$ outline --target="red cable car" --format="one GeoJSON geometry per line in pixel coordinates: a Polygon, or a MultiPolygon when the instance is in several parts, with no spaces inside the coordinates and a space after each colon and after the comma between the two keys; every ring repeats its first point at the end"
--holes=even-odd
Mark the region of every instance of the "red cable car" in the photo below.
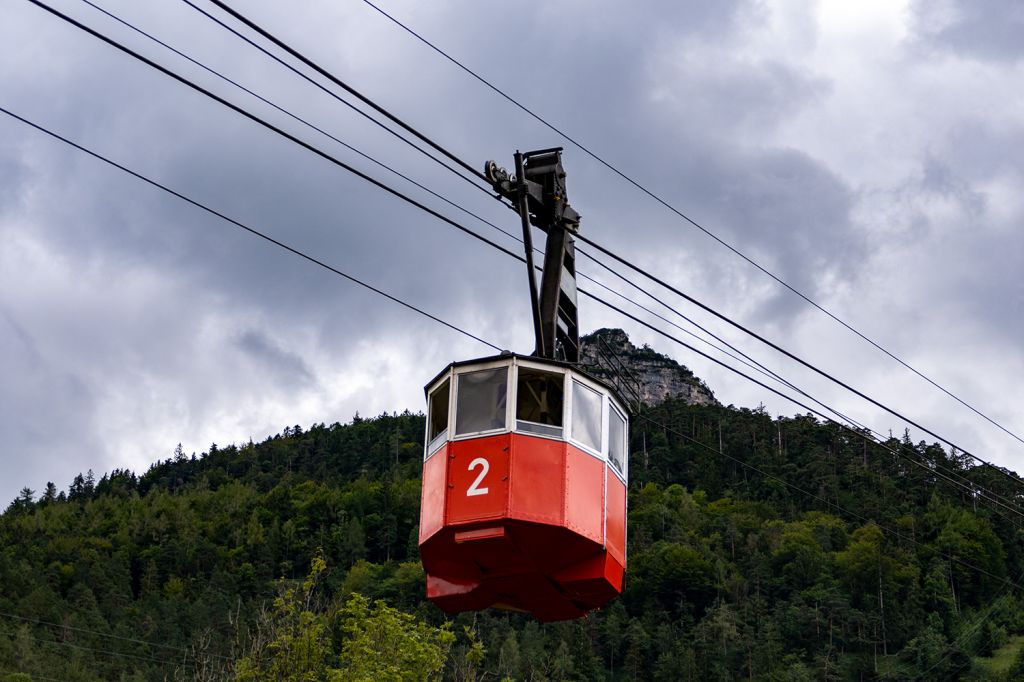
{"type": "Polygon", "coordinates": [[[419,536],[421,558],[427,574],[427,597],[445,611],[457,612],[493,606],[528,612],[542,622],[579,617],[607,602],[622,592],[626,557],[626,481],[628,419],[623,405],[610,387],[565,363],[511,354],[452,364],[427,386],[428,415],[419,536]]]}
{"type": "Polygon", "coordinates": [[[509,353],[451,364],[426,386],[428,409],[418,544],[425,572],[427,598],[449,613],[495,607],[526,612],[543,622],[580,617],[622,593],[626,561],[626,518],[628,443],[628,413],[614,388],[580,369],[573,237],[579,226],[579,216],[567,203],[559,148],[516,155],[516,176],[488,162],[485,173],[498,193],[512,200],[522,218],[536,339],[533,357],[509,353]],[[531,223],[547,233],[542,285],[539,295],[533,273],[531,223]]]}

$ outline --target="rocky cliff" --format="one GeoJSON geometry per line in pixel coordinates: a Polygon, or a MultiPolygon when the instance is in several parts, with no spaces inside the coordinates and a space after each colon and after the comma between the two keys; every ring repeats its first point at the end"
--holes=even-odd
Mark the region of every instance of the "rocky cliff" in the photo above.
{"type": "MultiPolygon", "coordinates": [[[[616,373],[626,388],[620,388],[620,392],[629,394],[628,384],[639,384],[639,398],[645,405],[654,406],[669,397],[679,398],[690,404],[706,405],[718,403],[712,391],[686,367],[646,346],[639,348],[632,344],[623,329],[601,329],[581,338],[581,364],[588,366],[588,371],[615,384],[616,373]],[[628,370],[624,373],[617,366],[619,362],[628,370]],[[635,375],[636,381],[632,382],[629,375],[635,375]]],[[[623,395],[628,401],[631,396],[623,395]]]]}

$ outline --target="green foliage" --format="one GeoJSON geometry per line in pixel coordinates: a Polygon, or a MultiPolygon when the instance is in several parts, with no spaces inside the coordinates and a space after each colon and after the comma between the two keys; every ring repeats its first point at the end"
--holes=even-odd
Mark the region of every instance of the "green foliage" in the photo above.
{"type": "Polygon", "coordinates": [[[1014,662],[1007,672],[1008,679],[1024,680],[1024,646],[1021,646],[1018,650],[1018,652],[1014,662]]]}
{"type": "Polygon", "coordinates": [[[365,597],[354,593],[341,609],[341,629],[344,634],[341,655],[341,669],[329,675],[329,679],[348,680],[355,682],[422,680],[438,678],[445,665],[450,649],[455,637],[447,626],[436,628],[418,621],[411,615],[392,608],[378,600],[372,607],[365,597]]]}
{"type": "MultiPolygon", "coordinates": [[[[212,448],[197,457],[178,451],[140,476],[128,471],[73,475],[66,493],[50,486],[39,496],[26,488],[0,517],[0,671],[63,680],[325,680],[330,679],[571,680],[799,680],[950,679],[975,675],[971,661],[1024,633],[1024,600],[1001,579],[1024,567],[1024,534],[991,507],[946,488],[924,471],[808,416],[774,420],[762,410],[688,406],[671,400],[648,414],[668,429],[636,423],[631,434],[628,573],[623,598],[577,622],[540,625],[524,616],[491,611],[448,618],[425,602],[416,545],[423,417],[406,413],[325,426],[291,427],[262,443],[212,448]],[[676,435],[680,432],[772,475],[769,479],[676,435]],[[814,493],[814,498],[798,494],[780,479],[814,493]]],[[[893,440],[888,444],[923,462],[955,469],[1004,497],[1015,493],[1013,484],[930,445],[893,440]]]]}
{"type": "Polygon", "coordinates": [[[381,680],[388,681],[437,679],[445,664],[454,637],[448,626],[434,627],[379,601],[371,606],[367,598],[353,592],[340,607],[323,608],[317,598],[317,588],[327,569],[326,561],[320,556],[313,558],[309,574],[300,587],[282,587],[283,593],[274,600],[271,610],[260,615],[256,636],[250,640],[248,653],[235,664],[236,682],[309,682],[341,680],[356,682],[381,680]]]}
{"type": "Polygon", "coordinates": [[[236,663],[236,676],[237,682],[315,682],[322,679],[332,655],[329,633],[329,616],[315,606],[315,587],[327,567],[323,557],[316,557],[312,562],[310,573],[300,588],[287,588],[282,595],[276,598],[270,611],[261,618],[258,636],[251,641],[249,654],[236,663]]]}

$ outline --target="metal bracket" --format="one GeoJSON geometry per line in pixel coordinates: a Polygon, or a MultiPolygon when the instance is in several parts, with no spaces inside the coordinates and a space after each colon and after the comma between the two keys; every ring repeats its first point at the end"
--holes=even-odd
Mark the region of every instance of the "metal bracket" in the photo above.
{"type": "Polygon", "coordinates": [[[492,161],[485,163],[484,174],[498,194],[512,201],[522,220],[536,340],[535,356],[579,363],[579,341],[575,263],[574,235],[579,231],[581,217],[569,204],[566,193],[565,172],[561,164],[561,147],[515,154],[516,174],[512,175],[492,161]],[[541,286],[538,294],[534,276],[533,251],[531,224],[547,233],[541,286]]]}

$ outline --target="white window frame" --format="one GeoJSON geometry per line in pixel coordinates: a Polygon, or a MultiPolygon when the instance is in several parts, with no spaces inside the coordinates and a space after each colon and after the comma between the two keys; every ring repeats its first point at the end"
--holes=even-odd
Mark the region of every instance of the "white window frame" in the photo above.
{"type": "Polygon", "coordinates": [[[568,405],[567,392],[571,386],[570,381],[571,372],[561,367],[555,367],[542,363],[526,361],[517,358],[514,363],[515,369],[513,376],[514,381],[511,404],[512,410],[512,419],[511,424],[513,429],[516,433],[563,442],[567,441],[568,425],[568,405]],[[540,433],[519,429],[515,412],[518,404],[519,372],[521,368],[549,373],[562,375],[563,385],[562,427],[553,427],[549,425],[541,425],[561,429],[561,433],[557,435],[540,433]]]}
{"type": "Polygon", "coordinates": [[[608,406],[609,404],[609,415],[607,421],[607,434],[606,436],[608,468],[626,485],[628,481],[629,449],[629,420],[627,414],[616,403],[609,395],[608,406]],[[610,440],[610,425],[611,421],[610,414],[610,410],[614,410],[623,421],[623,442],[621,443],[623,456],[622,467],[622,472],[617,471],[612,462],[610,455],[611,438],[610,440]]]}
{"type": "Polygon", "coordinates": [[[449,441],[457,441],[510,432],[510,419],[514,417],[514,387],[511,383],[513,362],[508,358],[494,361],[455,368],[452,373],[453,391],[451,402],[451,420],[449,424],[449,441]],[[501,428],[458,434],[456,419],[459,396],[459,376],[480,371],[490,370],[504,368],[506,372],[506,393],[505,426],[501,428]]]}
{"type": "Polygon", "coordinates": [[[427,389],[427,416],[424,435],[424,461],[427,460],[441,448],[441,444],[448,442],[451,434],[453,421],[453,389],[452,372],[448,371],[427,389]],[[431,407],[430,396],[444,385],[445,381],[449,381],[449,399],[446,429],[432,440],[428,440],[430,432],[430,411],[431,407]]]}
{"type": "Polygon", "coordinates": [[[603,462],[607,462],[606,441],[607,419],[605,405],[608,399],[607,390],[597,384],[574,372],[569,373],[571,380],[567,387],[567,408],[565,417],[567,421],[568,429],[566,441],[603,462]],[[575,437],[573,416],[575,408],[574,401],[575,397],[571,381],[578,382],[584,387],[597,393],[601,399],[601,410],[599,432],[601,440],[600,449],[596,450],[590,446],[580,441],[575,437]]]}

